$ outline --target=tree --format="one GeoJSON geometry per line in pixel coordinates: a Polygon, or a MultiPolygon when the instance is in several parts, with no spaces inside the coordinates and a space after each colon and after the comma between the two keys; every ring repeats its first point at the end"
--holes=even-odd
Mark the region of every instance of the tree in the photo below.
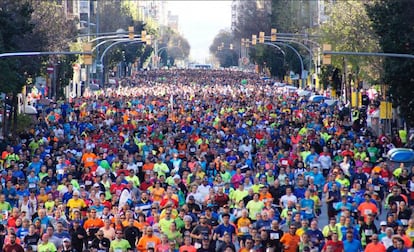
{"type": "MultiPolygon", "coordinates": [[[[0,52],[31,51],[27,49],[35,49],[29,38],[31,37],[33,29],[33,25],[30,21],[31,19],[31,15],[33,11],[30,4],[12,0],[5,0],[0,3],[0,52]]],[[[36,62],[33,61],[34,58],[15,57],[5,58],[0,59],[0,68],[2,69],[2,73],[0,76],[0,92],[5,93],[7,97],[3,103],[5,112],[7,105],[10,109],[8,118],[3,118],[5,123],[3,127],[3,136],[7,132],[13,120],[16,126],[17,116],[17,95],[25,84],[25,77],[28,73],[28,71],[36,72],[36,62]]],[[[15,131],[15,126],[12,130],[15,131]]]]}
{"type": "Polygon", "coordinates": [[[239,44],[242,38],[247,38],[251,40],[252,34],[259,34],[260,31],[270,32],[270,14],[265,7],[270,2],[264,0],[265,6],[258,6],[257,1],[240,1],[237,10],[237,21],[235,27],[233,31],[234,40],[239,44]]]}
{"type": "MultiPolygon", "coordinates": [[[[257,35],[261,32],[270,33],[271,16],[270,1],[266,0],[264,1],[238,1],[237,10],[237,20],[233,32],[233,44],[238,47],[242,38],[251,40],[253,34],[257,35]]],[[[249,55],[250,61],[255,63],[262,67],[264,66],[265,62],[262,58],[257,58],[255,52],[254,54],[255,47],[250,47],[250,51],[249,55]]]]}
{"type": "Polygon", "coordinates": [[[317,1],[309,1],[287,0],[272,0],[272,8],[271,23],[272,27],[277,28],[279,32],[286,33],[295,33],[300,32],[304,29],[310,28],[312,24],[309,23],[311,12],[312,3],[317,1]]]}
{"type": "MultiPolygon", "coordinates": [[[[31,6],[27,3],[23,4],[17,1],[10,0],[8,1],[3,1],[0,5],[0,52],[32,51],[36,49],[28,38],[33,34],[33,24],[30,22],[32,10],[31,6]]],[[[0,59],[0,66],[2,70],[2,74],[0,76],[0,92],[9,93],[18,93],[25,83],[24,75],[29,71],[29,73],[35,73],[37,68],[29,67],[25,63],[29,62],[40,65],[36,62],[32,62],[33,58],[13,57],[0,59]]]]}
{"type": "MultiPolygon", "coordinates": [[[[371,22],[365,10],[364,1],[338,1],[327,5],[328,20],[321,27],[321,43],[331,44],[335,51],[344,51],[359,52],[363,51],[374,52],[379,51],[378,37],[371,26],[371,22]]],[[[346,56],[349,67],[356,79],[362,79],[374,81],[379,80],[379,74],[382,70],[381,62],[381,58],[375,57],[346,56]]],[[[338,68],[342,68],[342,57],[333,56],[333,65],[338,68]]]]}
{"type": "MultiPolygon", "coordinates": [[[[32,1],[33,12],[31,16],[31,22],[34,26],[33,33],[38,38],[30,41],[37,41],[39,44],[40,51],[70,51],[70,45],[75,39],[78,33],[75,20],[66,18],[63,6],[56,3],[57,2],[41,1],[32,1]]],[[[47,64],[55,64],[55,74],[57,74],[56,83],[56,87],[52,87],[52,96],[56,94],[58,98],[63,96],[63,88],[68,85],[73,76],[72,64],[77,60],[75,56],[56,55],[43,58],[43,64],[39,66],[47,64]]]]}
{"type": "Polygon", "coordinates": [[[160,37],[158,40],[158,49],[164,48],[159,52],[160,62],[163,65],[173,65],[177,58],[182,60],[188,58],[190,51],[190,46],[187,40],[183,37],[176,31],[170,28],[171,27],[161,26],[160,29],[160,37]]]}
{"type": "Polygon", "coordinates": [[[238,65],[238,59],[239,51],[233,43],[234,41],[233,36],[230,31],[222,30],[214,39],[212,44],[209,49],[210,53],[214,55],[217,60],[218,60],[221,67],[225,67],[236,66],[238,65]]]}
{"type": "MultiPolygon", "coordinates": [[[[365,5],[367,12],[372,22],[373,27],[376,33],[379,37],[379,42],[383,52],[409,54],[414,54],[414,10],[412,7],[414,4],[414,0],[401,0],[397,1],[379,0],[374,3],[365,5]]],[[[384,70],[382,76],[384,82],[389,88],[389,94],[395,106],[399,106],[401,115],[405,120],[409,129],[414,126],[414,73],[412,69],[414,69],[414,59],[393,58],[387,57],[384,60],[384,70]]]]}

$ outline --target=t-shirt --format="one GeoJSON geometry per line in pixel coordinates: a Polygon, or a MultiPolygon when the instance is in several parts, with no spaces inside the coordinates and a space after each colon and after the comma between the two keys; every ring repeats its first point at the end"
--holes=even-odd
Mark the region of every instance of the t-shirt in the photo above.
{"type": "Polygon", "coordinates": [[[296,252],[299,245],[300,239],[301,238],[297,235],[293,235],[289,233],[285,233],[281,239],[280,242],[284,245],[286,249],[283,251],[288,252],[296,252]]]}
{"type": "Polygon", "coordinates": [[[79,210],[86,207],[86,205],[83,199],[76,199],[76,200],[73,198],[68,201],[67,205],[71,210],[74,209],[79,209],[79,210]]]}
{"type": "Polygon", "coordinates": [[[115,252],[123,252],[127,251],[127,249],[131,248],[131,247],[128,241],[124,239],[119,239],[121,240],[114,239],[116,240],[111,241],[110,249],[111,249],[115,252]]]}
{"type": "Polygon", "coordinates": [[[0,201],[0,210],[3,211],[11,211],[12,209],[12,208],[9,202],[6,201],[2,203],[0,201]]]}
{"type": "Polygon", "coordinates": [[[249,218],[253,220],[256,220],[256,214],[261,212],[262,210],[265,206],[263,202],[262,201],[258,201],[250,200],[246,206],[246,207],[249,211],[249,218]]]}
{"type": "Polygon", "coordinates": [[[138,251],[143,252],[148,250],[148,248],[154,248],[161,243],[160,238],[159,238],[155,236],[150,237],[148,236],[142,236],[137,245],[137,247],[138,251]]]}
{"type": "Polygon", "coordinates": [[[179,252],[185,252],[183,251],[191,252],[195,252],[197,251],[195,247],[191,245],[190,246],[184,245],[180,247],[179,252]]]}
{"type": "Polygon", "coordinates": [[[49,242],[45,244],[44,243],[40,243],[37,247],[37,251],[40,252],[56,252],[57,250],[56,246],[53,243],[49,242]]]}
{"type": "Polygon", "coordinates": [[[24,250],[22,246],[18,244],[7,244],[3,249],[4,252],[24,252],[24,250]]]}

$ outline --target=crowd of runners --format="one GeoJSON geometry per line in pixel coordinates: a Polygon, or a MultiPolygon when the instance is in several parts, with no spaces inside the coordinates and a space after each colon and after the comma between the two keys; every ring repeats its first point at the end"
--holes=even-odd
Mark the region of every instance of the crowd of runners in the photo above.
{"type": "Polygon", "coordinates": [[[411,214],[414,197],[414,169],[403,167],[393,170],[389,169],[385,155],[389,149],[406,145],[408,136],[402,134],[374,136],[365,126],[364,115],[352,119],[349,109],[338,103],[330,106],[323,101],[315,103],[292,92],[277,88],[253,73],[209,70],[152,70],[138,73],[128,86],[108,89],[66,102],[60,101],[40,108],[36,124],[14,140],[1,153],[2,166],[0,198],[0,246],[5,252],[38,251],[158,252],[229,251],[286,252],[318,251],[329,252],[354,251],[397,252],[411,250],[414,239],[414,219],[411,214]]]}

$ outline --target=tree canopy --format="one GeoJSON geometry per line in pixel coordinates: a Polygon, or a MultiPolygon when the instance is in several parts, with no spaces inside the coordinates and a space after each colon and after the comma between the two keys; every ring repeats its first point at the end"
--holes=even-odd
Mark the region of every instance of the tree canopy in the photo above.
{"type": "MultiPolygon", "coordinates": [[[[379,37],[379,42],[381,47],[384,52],[394,53],[409,54],[414,55],[414,9],[411,7],[414,6],[414,0],[401,0],[397,1],[380,0],[366,5],[368,15],[372,21],[374,30],[379,37]]],[[[384,60],[384,70],[382,75],[384,83],[389,89],[389,94],[395,105],[399,106],[401,115],[406,121],[409,127],[414,127],[414,70],[414,60],[410,59],[386,57],[384,60]]]]}
{"type": "MultiPolygon", "coordinates": [[[[321,35],[321,44],[331,44],[335,51],[368,52],[375,52],[380,51],[377,34],[373,30],[371,21],[369,18],[365,9],[364,1],[338,1],[327,5],[327,12],[330,14],[328,20],[322,24],[320,33],[321,35]]],[[[347,56],[347,61],[351,69],[355,76],[368,80],[375,81],[379,80],[379,74],[382,69],[381,62],[381,58],[375,57],[347,56]]],[[[333,56],[333,65],[338,68],[342,68],[342,57],[338,56],[333,56]]]]}
{"type": "Polygon", "coordinates": [[[210,53],[213,54],[218,61],[221,67],[225,67],[236,66],[238,65],[238,59],[240,47],[235,45],[233,35],[230,31],[222,30],[214,39],[212,44],[209,49],[210,53]]]}

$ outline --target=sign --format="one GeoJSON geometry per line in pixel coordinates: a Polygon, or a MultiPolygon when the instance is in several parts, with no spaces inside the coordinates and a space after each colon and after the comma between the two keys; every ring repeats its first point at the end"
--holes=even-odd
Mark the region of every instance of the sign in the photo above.
{"type": "Polygon", "coordinates": [[[52,66],[48,66],[47,69],[46,68],[48,74],[52,74],[54,71],[54,67],[52,66]]]}
{"type": "Polygon", "coordinates": [[[85,14],[89,13],[89,1],[79,1],[79,13],[87,13],[85,14]]]}
{"type": "Polygon", "coordinates": [[[392,103],[390,102],[381,102],[380,105],[380,119],[392,119],[392,103]]]}

